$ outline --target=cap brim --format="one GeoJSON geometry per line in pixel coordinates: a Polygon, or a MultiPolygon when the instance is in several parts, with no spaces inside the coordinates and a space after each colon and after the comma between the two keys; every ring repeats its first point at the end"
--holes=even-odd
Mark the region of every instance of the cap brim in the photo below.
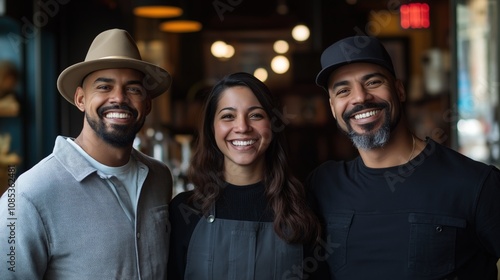
{"type": "Polygon", "coordinates": [[[316,78],[316,84],[321,87],[328,91],[328,80],[331,73],[335,70],[343,65],[348,64],[346,63],[340,63],[338,64],[334,64],[326,67],[321,70],[318,74],[316,78]]]}
{"type": "Polygon", "coordinates": [[[96,71],[106,69],[112,69],[125,68],[134,69],[144,73],[144,81],[143,85],[152,99],[167,91],[171,84],[172,79],[170,74],[164,69],[154,64],[139,60],[127,58],[105,58],[101,59],[77,63],[65,69],[59,76],[57,82],[57,87],[62,96],[69,102],[74,105],[74,95],[78,86],[80,86],[84,78],[89,74],[96,71]]]}

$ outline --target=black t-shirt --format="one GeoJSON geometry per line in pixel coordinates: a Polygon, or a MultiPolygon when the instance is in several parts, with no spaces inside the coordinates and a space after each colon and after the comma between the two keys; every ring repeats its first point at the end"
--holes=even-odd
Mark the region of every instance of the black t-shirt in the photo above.
{"type": "Polygon", "coordinates": [[[318,214],[325,224],[328,260],[329,268],[335,279],[497,279],[496,263],[500,256],[500,170],[472,160],[429,139],[426,148],[418,156],[408,163],[400,166],[376,169],[366,167],[360,157],[348,162],[338,162],[332,161],[325,163],[312,172],[308,180],[318,214]]]}

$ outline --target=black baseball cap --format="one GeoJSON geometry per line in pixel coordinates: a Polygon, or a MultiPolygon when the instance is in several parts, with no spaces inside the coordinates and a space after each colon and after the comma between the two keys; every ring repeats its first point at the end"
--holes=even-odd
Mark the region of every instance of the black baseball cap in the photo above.
{"type": "Polygon", "coordinates": [[[395,76],[395,73],[391,58],[387,51],[380,41],[377,38],[369,36],[354,36],[339,40],[324,50],[321,56],[321,63],[322,69],[318,74],[316,78],[316,84],[327,90],[329,77],[332,72],[338,68],[344,65],[356,62],[365,62],[377,64],[384,67],[388,70],[395,76]]]}

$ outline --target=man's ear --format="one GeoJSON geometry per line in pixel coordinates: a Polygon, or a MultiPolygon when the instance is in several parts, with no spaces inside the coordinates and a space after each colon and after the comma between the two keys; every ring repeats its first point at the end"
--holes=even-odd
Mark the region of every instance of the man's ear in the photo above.
{"type": "Polygon", "coordinates": [[[403,83],[400,79],[397,79],[395,82],[395,86],[398,97],[401,103],[406,101],[406,92],[403,83]]]}
{"type": "Polygon", "coordinates": [[[76,106],[80,111],[84,112],[85,105],[84,92],[82,88],[81,87],[77,87],[74,97],[74,102],[76,106]]]}
{"type": "Polygon", "coordinates": [[[330,107],[332,114],[335,119],[337,119],[336,116],[333,102],[331,97],[330,96],[329,101],[330,107]]]}
{"type": "Polygon", "coordinates": [[[145,102],[146,102],[145,106],[146,106],[145,110],[146,114],[145,114],[146,116],[149,115],[150,111],[151,113],[152,107],[152,101],[151,97],[148,96],[145,102]]]}

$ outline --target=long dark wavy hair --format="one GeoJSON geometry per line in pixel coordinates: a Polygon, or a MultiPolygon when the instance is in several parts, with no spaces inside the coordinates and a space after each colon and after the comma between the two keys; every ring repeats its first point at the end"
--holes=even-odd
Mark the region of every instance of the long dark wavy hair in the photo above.
{"type": "Polygon", "coordinates": [[[206,99],[202,123],[188,173],[188,178],[195,187],[191,200],[199,207],[203,214],[208,215],[210,209],[217,199],[221,190],[225,184],[223,167],[224,161],[224,156],[217,146],[214,134],[214,124],[215,112],[222,93],[228,88],[236,86],[244,86],[249,88],[254,94],[270,118],[273,136],[270,144],[265,153],[266,166],[264,174],[263,182],[266,187],[266,196],[274,216],[274,229],[278,236],[289,243],[307,243],[319,240],[320,232],[320,225],[319,221],[307,204],[305,187],[291,173],[288,166],[284,132],[285,121],[277,105],[277,100],[264,83],[249,73],[239,72],[227,76],[220,80],[212,89],[206,99]]]}

